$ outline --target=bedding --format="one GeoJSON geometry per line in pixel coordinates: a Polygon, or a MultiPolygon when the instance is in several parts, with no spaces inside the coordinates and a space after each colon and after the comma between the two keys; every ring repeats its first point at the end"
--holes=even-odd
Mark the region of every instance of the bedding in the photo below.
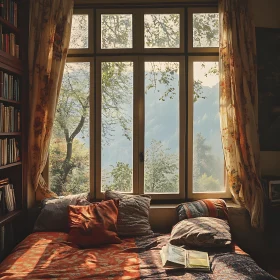
{"type": "Polygon", "coordinates": [[[68,206],[77,204],[82,205],[87,205],[89,202],[86,200],[90,197],[88,193],[80,193],[82,194],[70,195],[64,197],[48,199],[43,200],[42,205],[42,209],[35,223],[33,231],[51,232],[56,231],[67,232],[69,231],[68,220],[68,206]]]}
{"type": "Polygon", "coordinates": [[[119,201],[117,228],[117,232],[119,236],[128,237],[133,237],[138,236],[149,235],[153,233],[149,222],[149,213],[151,197],[148,195],[129,195],[114,191],[108,190],[105,193],[105,200],[114,199],[120,200],[119,201]]]}
{"type": "Polygon", "coordinates": [[[198,200],[190,202],[187,202],[179,204],[176,208],[179,221],[186,219],[200,217],[212,217],[221,219],[226,220],[228,220],[228,210],[225,201],[221,199],[201,199],[203,200],[198,200]]]}
{"type": "Polygon", "coordinates": [[[93,203],[89,205],[84,206],[76,205],[68,205],[69,217],[69,224],[70,230],[68,238],[68,242],[69,241],[83,248],[87,248],[99,246],[105,244],[121,243],[121,241],[117,235],[117,230],[116,226],[117,222],[119,201],[117,200],[109,200],[101,202],[93,203]]]}
{"type": "Polygon", "coordinates": [[[212,272],[208,273],[203,272],[197,273],[191,272],[184,270],[166,270],[162,268],[159,252],[160,248],[169,240],[169,235],[163,235],[155,237],[146,237],[129,238],[123,239],[121,244],[111,244],[103,247],[90,249],[80,249],[71,243],[67,242],[68,234],[61,232],[37,232],[30,235],[18,245],[15,249],[0,265],[0,279],[59,279],[63,280],[82,279],[163,279],[210,280],[214,279],[221,280],[229,279],[234,280],[247,280],[251,279],[270,280],[275,280],[275,278],[257,266],[253,259],[236,246],[230,248],[223,248],[213,251],[209,250],[210,261],[212,272]]]}
{"type": "Polygon", "coordinates": [[[183,220],[179,222],[174,226],[172,230],[170,239],[170,243],[177,246],[184,245],[200,247],[223,247],[231,244],[232,240],[229,225],[227,221],[211,217],[197,217],[199,218],[194,218],[183,220]]]}

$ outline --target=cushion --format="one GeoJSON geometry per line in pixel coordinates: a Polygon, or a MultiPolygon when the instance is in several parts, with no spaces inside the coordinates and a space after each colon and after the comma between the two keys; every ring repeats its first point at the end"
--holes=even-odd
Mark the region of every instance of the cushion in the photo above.
{"type": "Polygon", "coordinates": [[[174,245],[185,245],[193,247],[222,247],[231,244],[231,236],[229,224],[226,220],[222,220],[217,218],[207,217],[200,217],[196,218],[186,219],[179,222],[173,227],[170,238],[170,243],[174,245]]]}
{"type": "Polygon", "coordinates": [[[200,217],[211,217],[218,218],[226,220],[228,220],[228,210],[225,201],[221,199],[205,199],[201,200],[196,201],[183,203],[177,206],[176,210],[177,210],[178,217],[179,221],[186,219],[200,217]]]}
{"type": "Polygon", "coordinates": [[[118,200],[109,200],[98,203],[93,203],[89,205],[83,206],[78,206],[69,205],[68,209],[69,211],[69,224],[70,230],[68,240],[83,248],[92,247],[108,244],[121,243],[121,241],[117,235],[116,230],[117,232],[116,223],[117,225],[118,209],[119,204],[118,200]]]}
{"type": "Polygon", "coordinates": [[[151,198],[147,195],[128,195],[113,191],[107,190],[105,193],[105,200],[112,199],[119,199],[119,211],[117,225],[117,231],[119,236],[136,236],[149,235],[153,234],[149,221],[149,211],[151,198]]]}
{"type": "MultiPolygon", "coordinates": [[[[47,199],[43,201],[42,205],[42,209],[35,223],[33,231],[46,231],[67,232],[69,231],[68,222],[68,205],[76,205],[79,201],[83,201],[87,199],[88,195],[86,192],[81,194],[73,195],[69,195],[64,197],[52,199],[47,199]]],[[[80,205],[83,202],[79,202],[80,205]]]]}

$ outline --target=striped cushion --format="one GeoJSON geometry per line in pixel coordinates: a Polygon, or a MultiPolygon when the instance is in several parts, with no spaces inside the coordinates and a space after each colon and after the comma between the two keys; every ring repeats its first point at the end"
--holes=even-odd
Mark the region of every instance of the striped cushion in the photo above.
{"type": "Polygon", "coordinates": [[[183,203],[177,206],[176,210],[177,210],[179,221],[186,219],[200,217],[212,217],[221,219],[226,220],[228,220],[228,212],[226,204],[224,200],[220,199],[204,199],[202,200],[198,200],[193,202],[189,202],[183,203]]]}

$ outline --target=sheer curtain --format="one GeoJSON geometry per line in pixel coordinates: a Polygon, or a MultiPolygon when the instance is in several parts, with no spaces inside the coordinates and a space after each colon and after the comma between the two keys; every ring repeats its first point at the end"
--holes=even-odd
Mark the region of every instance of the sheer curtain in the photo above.
{"type": "Polygon", "coordinates": [[[30,111],[29,145],[28,149],[29,157],[29,184],[44,197],[49,197],[56,196],[48,188],[41,174],[45,166],[47,159],[49,146],[60,88],[70,39],[71,25],[73,9],[73,0],[57,0],[53,1],[39,0],[30,0],[30,19],[29,42],[29,79],[30,85],[29,89],[30,111]]]}
{"type": "Polygon", "coordinates": [[[220,102],[221,130],[224,153],[229,186],[235,200],[247,208],[251,216],[251,223],[253,227],[263,227],[263,193],[260,178],[260,150],[257,124],[258,114],[258,96],[256,59],[255,30],[252,17],[251,6],[249,0],[219,0],[220,27],[220,102]]]}

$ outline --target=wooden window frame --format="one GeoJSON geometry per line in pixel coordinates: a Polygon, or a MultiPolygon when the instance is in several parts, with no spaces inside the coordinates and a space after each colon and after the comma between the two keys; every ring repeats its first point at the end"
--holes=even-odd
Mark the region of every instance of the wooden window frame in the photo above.
{"type": "Polygon", "coordinates": [[[185,163],[186,123],[186,101],[185,74],[185,56],[164,56],[161,55],[157,56],[142,56],[139,63],[140,67],[139,90],[141,93],[140,99],[139,116],[139,128],[140,132],[139,145],[139,151],[145,152],[144,138],[145,134],[145,79],[145,75],[144,62],[180,62],[179,71],[179,193],[144,193],[144,165],[145,161],[139,163],[139,188],[140,194],[147,194],[151,196],[153,200],[165,200],[184,199],[185,195],[185,163]]]}
{"type": "Polygon", "coordinates": [[[138,179],[138,161],[133,159],[138,158],[139,152],[137,149],[138,145],[139,133],[138,129],[137,116],[137,104],[138,96],[137,92],[138,84],[138,70],[137,72],[138,61],[137,57],[133,56],[102,56],[96,58],[96,91],[95,98],[96,102],[95,123],[95,132],[96,132],[94,145],[96,165],[95,172],[95,176],[96,196],[99,200],[104,198],[104,192],[102,192],[101,187],[102,178],[101,177],[101,114],[102,110],[101,105],[102,100],[101,93],[102,92],[101,85],[101,62],[133,62],[134,73],[133,74],[133,131],[132,144],[133,172],[133,187],[132,192],[129,192],[129,194],[139,194],[138,179]]]}
{"type": "Polygon", "coordinates": [[[219,51],[219,47],[193,47],[193,14],[198,13],[218,13],[218,8],[214,7],[203,7],[197,8],[188,8],[188,51],[191,53],[210,53],[208,54],[214,53],[218,53],[219,51]]]}
{"type": "Polygon", "coordinates": [[[188,59],[188,117],[188,171],[187,169],[188,175],[188,198],[194,199],[215,198],[231,198],[231,194],[228,185],[226,175],[224,178],[225,191],[217,192],[193,192],[193,79],[194,81],[193,74],[193,62],[218,62],[219,60],[218,56],[189,56],[188,59]]]}
{"type": "Polygon", "coordinates": [[[94,50],[93,45],[94,42],[93,41],[94,19],[93,10],[91,9],[74,9],[73,14],[74,15],[88,15],[88,48],[70,48],[69,46],[68,54],[80,55],[81,54],[93,54],[94,50]]]}
{"type": "MultiPolygon", "coordinates": [[[[180,178],[179,193],[151,194],[153,200],[162,201],[182,200],[188,198],[193,199],[204,198],[231,197],[229,189],[221,193],[192,193],[192,165],[193,109],[192,102],[193,90],[191,80],[193,76],[191,62],[196,61],[218,61],[218,48],[192,48],[193,37],[192,22],[192,14],[197,12],[202,13],[218,12],[216,7],[203,7],[181,6],[180,8],[168,7],[158,9],[152,6],[145,8],[140,6],[136,8],[131,5],[123,8],[121,6],[100,8],[92,3],[89,9],[85,9],[81,6],[74,10],[74,14],[89,14],[89,49],[69,49],[67,62],[90,62],[90,175],[90,193],[92,198],[103,199],[105,194],[101,192],[101,61],[133,61],[134,69],[133,138],[133,189],[132,194],[144,194],[144,165],[138,160],[140,151],[144,151],[144,125],[145,121],[144,68],[144,61],[180,61],[180,73],[180,145],[179,174],[180,178]],[[144,14],[170,14],[173,13],[180,13],[180,48],[144,48],[144,14]],[[132,14],[133,25],[132,48],[124,49],[101,49],[101,13],[124,14],[132,14]]],[[[48,172],[44,172],[44,174],[48,177],[48,172]]]]}

